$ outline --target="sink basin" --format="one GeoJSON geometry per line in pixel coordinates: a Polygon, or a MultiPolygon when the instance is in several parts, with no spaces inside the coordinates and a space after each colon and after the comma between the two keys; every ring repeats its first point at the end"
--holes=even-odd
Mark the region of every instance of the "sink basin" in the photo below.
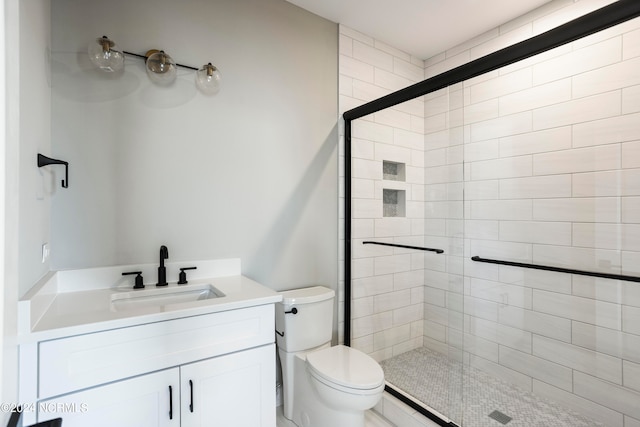
{"type": "Polygon", "coordinates": [[[178,286],[175,285],[164,288],[131,291],[113,294],[111,298],[111,302],[112,308],[117,311],[129,310],[150,307],[157,307],[171,304],[184,303],[215,298],[226,296],[211,284],[196,285],[178,286]]]}

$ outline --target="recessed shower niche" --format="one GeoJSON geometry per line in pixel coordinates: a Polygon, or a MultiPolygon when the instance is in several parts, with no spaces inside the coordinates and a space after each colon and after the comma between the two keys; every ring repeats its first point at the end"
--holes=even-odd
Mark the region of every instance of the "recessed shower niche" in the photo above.
{"type": "Polygon", "coordinates": [[[406,190],[398,188],[398,182],[406,182],[405,163],[400,163],[388,161],[383,161],[383,180],[394,181],[393,185],[388,185],[396,188],[383,188],[383,217],[406,217],[406,190]]]}

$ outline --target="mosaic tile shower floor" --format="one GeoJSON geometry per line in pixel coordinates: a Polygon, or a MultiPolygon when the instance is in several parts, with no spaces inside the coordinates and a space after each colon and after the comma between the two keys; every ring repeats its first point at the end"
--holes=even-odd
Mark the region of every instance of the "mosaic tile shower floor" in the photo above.
{"type": "Polygon", "coordinates": [[[387,381],[405,392],[410,394],[464,427],[546,427],[550,426],[569,427],[605,427],[600,423],[586,418],[574,412],[501,380],[495,378],[475,368],[463,365],[437,352],[422,347],[399,355],[381,362],[387,381]],[[495,409],[513,419],[505,424],[488,417],[495,409]],[[464,419],[460,422],[464,408],[464,419]],[[466,407],[461,407],[463,400],[466,407]]]}

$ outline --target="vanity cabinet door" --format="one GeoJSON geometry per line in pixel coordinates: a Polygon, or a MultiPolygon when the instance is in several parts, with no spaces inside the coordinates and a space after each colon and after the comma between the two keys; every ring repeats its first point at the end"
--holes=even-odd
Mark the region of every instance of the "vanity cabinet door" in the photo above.
{"type": "Polygon", "coordinates": [[[70,394],[62,397],[41,401],[38,406],[38,422],[62,417],[64,427],[163,427],[180,426],[179,368],[173,368],[117,382],[70,394]]]}
{"type": "Polygon", "coordinates": [[[243,427],[275,427],[276,418],[275,411],[275,346],[272,344],[182,366],[181,373],[182,427],[226,426],[243,427]]]}

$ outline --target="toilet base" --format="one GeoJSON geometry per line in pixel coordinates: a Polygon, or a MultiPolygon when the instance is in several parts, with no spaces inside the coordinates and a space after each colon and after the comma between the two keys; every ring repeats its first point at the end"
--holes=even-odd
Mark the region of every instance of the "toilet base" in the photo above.
{"type": "Polygon", "coordinates": [[[288,353],[278,350],[282,366],[285,397],[284,402],[284,415],[299,427],[339,427],[343,426],[354,427],[365,427],[365,418],[363,410],[351,411],[337,410],[330,407],[323,402],[311,383],[311,376],[307,371],[305,353],[288,353]],[[286,374],[288,365],[293,363],[293,368],[286,374]],[[287,386],[291,387],[287,391],[287,386]]]}

